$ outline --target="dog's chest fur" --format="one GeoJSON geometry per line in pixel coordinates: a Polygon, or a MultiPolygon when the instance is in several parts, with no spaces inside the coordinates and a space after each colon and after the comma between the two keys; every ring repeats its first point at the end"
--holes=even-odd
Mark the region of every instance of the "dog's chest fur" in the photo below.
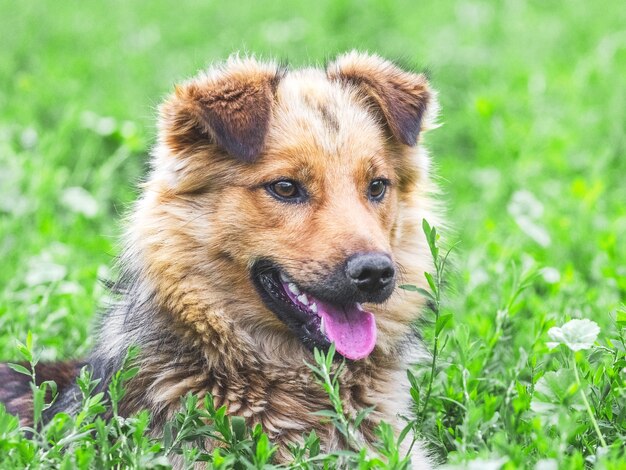
{"type": "MultiPolygon", "coordinates": [[[[120,410],[127,416],[142,409],[151,409],[155,419],[153,425],[159,428],[180,409],[181,398],[190,392],[201,397],[208,393],[212,395],[216,408],[225,404],[229,413],[244,417],[250,425],[260,423],[269,435],[278,442],[299,441],[303,432],[314,430],[332,447],[341,443],[332,426],[322,422],[315,412],[332,408],[328,396],[307,365],[315,363],[313,356],[306,348],[285,345],[287,352],[283,358],[278,350],[272,357],[265,352],[256,355],[250,351],[239,350],[242,354],[228,354],[200,340],[179,335],[165,314],[159,313],[151,324],[140,327],[146,314],[141,309],[126,306],[126,315],[121,315],[115,308],[108,313],[109,322],[90,361],[96,372],[116,370],[122,360],[122,355],[113,342],[121,339],[125,344],[141,344],[140,371],[130,384],[120,410]]],[[[383,355],[377,352],[365,361],[346,362],[339,377],[341,395],[346,413],[353,416],[361,410],[371,407],[375,408],[362,427],[363,437],[371,444],[374,440],[373,428],[382,419],[393,424],[397,422],[399,413],[406,413],[407,398],[406,362],[398,358],[416,360],[419,349],[414,341],[407,341],[401,350],[389,355],[383,355]]],[[[148,308],[149,302],[141,307],[148,308]]]]}
{"type": "MultiPolygon", "coordinates": [[[[313,413],[332,408],[328,396],[307,365],[314,362],[313,355],[305,348],[297,348],[289,344],[283,345],[288,353],[283,356],[278,349],[272,357],[266,352],[256,355],[240,346],[239,354],[232,354],[232,344],[228,344],[229,354],[203,342],[178,333],[167,313],[155,311],[150,300],[135,304],[121,304],[110,310],[103,320],[106,325],[89,361],[98,377],[106,384],[108,375],[121,365],[124,349],[121,345],[140,344],[140,373],[129,384],[119,412],[127,416],[144,409],[152,410],[152,429],[155,435],[160,435],[163,425],[181,410],[181,398],[190,392],[202,397],[210,392],[216,407],[225,405],[229,414],[244,417],[249,425],[261,424],[271,440],[280,445],[279,461],[288,460],[286,443],[301,442],[303,434],[315,430],[325,450],[345,448],[345,443],[335,427],[313,413]],[[153,318],[149,324],[144,321],[149,314],[153,318]]],[[[415,338],[410,342],[408,337],[402,349],[387,355],[376,352],[365,361],[347,362],[340,376],[340,391],[345,412],[353,417],[363,409],[373,407],[374,411],[362,423],[358,437],[365,445],[371,446],[376,440],[375,427],[382,419],[400,430],[404,424],[398,415],[408,415],[408,386],[406,378],[407,362],[419,359],[420,350],[415,338]]],[[[132,294],[132,298],[142,298],[140,294],[132,294]]]]}
{"type": "MultiPolygon", "coordinates": [[[[324,449],[328,451],[345,448],[346,444],[333,425],[313,413],[332,408],[328,396],[304,362],[297,367],[291,360],[283,364],[252,361],[235,369],[223,364],[209,365],[192,357],[180,357],[173,361],[157,356],[155,361],[143,360],[140,374],[130,385],[122,410],[127,415],[145,408],[153,410],[156,435],[160,433],[160,427],[180,409],[180,398],[190,392],[202,397],[207,393],[211,393],[216,407],[225,405],[230,415],[244,416],[248,425],[260,424],[272,441],[280,445],[280,460],[288,458],[286,444],[301,441],[303,433],[314,431],[322,440],[324,449]]],[[[340,376],[340,389],[344,410],[352,418],[360,411],[371,406],[373,410],[360,426],[358,438],[363,445],[372,446],[376,441],[375,428],[381,419],[401,429],[400,413],[406,416],[408,409],[406,373],[401,364],[378,358],[379,365],[347,364],[340,376]]]]}

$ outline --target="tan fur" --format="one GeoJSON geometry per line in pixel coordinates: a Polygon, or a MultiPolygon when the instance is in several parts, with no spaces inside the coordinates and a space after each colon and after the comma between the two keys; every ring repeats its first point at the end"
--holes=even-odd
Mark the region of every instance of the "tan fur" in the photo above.
{"type": "MultiPolygon", "coordinates": [[[[404,100],[403,91],[421,97],[424,108],[435,100],[424,77],[404,72],[378,57],[353,53],[339,59],[325,70],[309,69],[283,74],[275,64],[234,58],[225,65],[179,87],[161,108],[160,131],[153,167],[129,229],[129,239],[172,322],[192,340],[200,343],[208,362],[223,371],[224,381],[190,377],[183,381],[177,373],[170,378],[156,371],[143,371],[158,377],[146,390],[158,407],[173,409],[186,391],[204,392],[207,382],[218,403],[227,404],[230,411],[261,423],[277,441],[297,440],[302,431],[316,428],[331,448],[339,445],[339,438],[329,427],[323,426],[309,413],[329,406],[305,365],[312,355],[274,314],[265,308],[252,286],[248,271],[253,260],[268,253],[284,264],[293,280],[305,283],[356,251],[390,251],[403,272],[401,282],[424,286],[423,272],[432,268],[421,228],[422,218],[438,223],[429,194],[434,189],[429,179],[429,162],[423,148],[406,145],[390,108],[404,100]],[[202,113],[189,112],[205,96],[221,92],[226,83],[229,90],[253,83],[257,94],[273,101],[262,153],[250,163],[237,160],[209,140],[198,138],[202,113]],[[287,208],[267,195],[262,185],[281,176],[306,182],[313,201],[306,207],[287,208]],[[372,208],[362,196],[370,179],[383,174],[392,180],[391,193],[380,207],[372,208]]],[[[349,365],[341,383],[350,412],[373,405],[377,407],[365,439],[371,440],[373,423],[381,418],[397,423],[396,414],[405,411],[405,370],[411,358],[402,356],[411,327],[421,308],[420,296],[398,290],[384,305],[366,305],[376,316],[379,332],[376,350],[369,358],[349,365]]],[[[249,103],[230,105],[234,112],[247,113],[249,103]]],[[[259,118],[237,116],[238,121],[259,118]]]]}
{"type": "MultiPolygon", "coordinates": [[[[436,225],[439,221],[430,195],[435,189],[429,177],[430,162],[421,144],[421,133],[432,125],[437,101],[424,76],[403,71],[380,57],[353,52],[338,58],[325,69],[283,70],[274,63],[234,57],[178,87],[160,108],[158,143],[153,153],[152,169],[130,218],[126,240],[125,268],[140,280],[122,307],[105,316],[91,364],[114,364],[123,349],[134,342],[142,346],[141,369],[119,409],[126,414],[146,407],[153,410],[155,430],[178,409],[180,397],[189,392],[213,394],[218,405],[226,404],[230,413],[244,416],[250,424],[259,423],[282,448],[277,461],[288,459],[285,443],[300,440],[302,433],[315,429],[326,451],[345,446],[338,432],[311,413],[330,407],[327,397],[305,364],[313,361],[312,354],[277,316],[265,307],[251,280],[250,268],[257,259],[271,255],[297,284],[310,285],[355,252],[389,252],[400,271],[399,282],[426,287],[423,273],[433,269],[421,226],[423,218],[436,225]],[[307,204],[282,204],[270,196],[263,186],[282,177],[304,182],[311,198],[307,204]],[[373,205],[365,196],[370,181],[383,176],[392,182],[384,201],[373,205]]],[[[383,419],[401,428],[400,414],[408,415],[406,369],[421,354],[412,329],[423,305],[420,296],[397,289],[384,304],[365,304],[365,308],[375,314],[379,334],[374,351],[365,359],[348,362],[341,377],[341,389],[347,412],[353,414],[370,405],[376,409],[362,424],[362,443],[372,445],[375,425],[383,419]]],[[[430,462],[420,446],[414,446],[413,468],[430,468],[430,462]]]]}

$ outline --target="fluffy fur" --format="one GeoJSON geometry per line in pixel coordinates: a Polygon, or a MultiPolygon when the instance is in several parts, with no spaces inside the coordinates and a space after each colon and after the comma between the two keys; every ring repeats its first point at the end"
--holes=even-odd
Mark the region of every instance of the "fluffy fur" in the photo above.
{"type": "MultiPolygon", "coordinates": [[[[339,434],[311,413],[329,407],[327,398],[304,363],[313,361],[311,351],[264,305],[252,283],[249,271],[256,260],[267,256],[281,265],[294,280],[305,285],[315,283],[352,253],[374,251],[391,253],[402,282],[424,286],[423,272],[433,268],[421,227],[423,217],[436,224],[439,220],[429,195],[434,189],[429,177],[429,159],[420,144],[422,132],[430,126],[437,108],[434,94],[423,75],[406,72],[377,56],[353,52],[342,55],[324,69],[287,70],[274,63],[234,57],[179,86],[160,107],[158,141],[153,153],[152,168],[127,224],[126,247],[121,259],[122,277],[115,287],[120,301],[101,316],[96,345],[87,362],[104,388],[130,345],[140,345],[140,374],[132,381],[119,411],[126,415],[147,407],[153,412],[155,433],[178,408],[181,395],[213,393],[217,405],[226,404],[230,413],[245,417],[250,424],[261,423],[272,439],[280,444],[299,440],[302,433],[315,429],[327,451],[344,445],[339,434]],[[268,195],[264,185],[282,176],[305,183],[312,198],[308,204],[286,205],[268,195]],[[383,174],[392,181],[384,201],[376,206],[362,197],[370,180],[383,174]]],[[[408,397],[405,371],[421,352],[413,326],[423,305],[420,296],[397,289],[386,303],[366,306],[375,315],[379,333],[374,351],[365,360],[347,362],[340,383],[348,413],[374,405],[375,410],[362,425],[362,439],[368,444],[374,440],[373,429],[381,419],[402,426],[397,415],[407,413],[408,397]]],[[[10,369],[0,367],[0,399],[27,424],[29,392],[10,369]]],[[[78,403],[76,389],[71,384],[77,364],[63,365],[61,395],[52,411],[73,411],[78,403]]],[[[430,468],[429,459],[418,445],[413,452],[413,468],[430,468]]],[[[284,452],[276,457],[282,461],[289,456],[284,452]]]]}

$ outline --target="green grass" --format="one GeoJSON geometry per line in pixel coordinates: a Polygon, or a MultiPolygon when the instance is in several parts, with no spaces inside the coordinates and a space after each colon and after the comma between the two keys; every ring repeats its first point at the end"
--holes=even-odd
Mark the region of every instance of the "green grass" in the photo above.
{"type": "MultiPolygon", "coordinates": [[[[411,1],[223,2],[180,0],[173,2],[0,2],[0,261],[0,357],[11,361],[21,358],[16,342],[32,332],[44,360],[82,356],[89,349],[93,314],[107,295],[96,279],[106,275],[119,249],[120,217],[135,197],[135,185],[145,170],[148,149],[154,140],[155,106],[176,82],[237,49],[284,59],[295,65],[320,62],[354,46],[427,68],[441,97],[443,126],[426,137],[439,173],[450,222],[442,246],[455,246],[437,316],[449,319],[438,334],[439,351],[429,399],[424,402],[431,369],[415,370],[419,426],[434,450],[452,466],[482,459],[509,468],[533,468],[538,461],[546,468],[623,468],[626,433],[626,380],[623,327],[614,320],[626,296],[626,45],[626,9],[621,1],[411,1]],[[577,318],[593,319],[601,328],[595,347],[575,354],[564,346],[549,351],[547,329],[577,318]],[[602,449],[593,420],[610,449],[602,449]],[[587,397],[594,420],[581,399],[587,397]]],[[[0,463],[29,447],[36,456],[42,445],[19,436],[0,411],[0,463]]],[[[428,345],[433,348],[435,325],[432,311],[422,328],[428,345]]],[[[135,429],[101,431],[135,434],[143,445],[141,416],[135,429]]],[[[155,458],[164,450],[152,442],[144,451],[155,458]]],[[[252,449],[262,437],[246,436],[252,449]]]]}

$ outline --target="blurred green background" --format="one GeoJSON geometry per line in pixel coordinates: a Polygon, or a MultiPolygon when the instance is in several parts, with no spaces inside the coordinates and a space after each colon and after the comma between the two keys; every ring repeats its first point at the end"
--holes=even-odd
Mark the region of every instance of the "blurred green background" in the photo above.
{"type": "Polygon", "coordinates": [[[145,172],[148,153],[154,139],[155,108],[176,82],[237,50],[285,60],[294,65],[319,64],[339,52],[355,48],[376,52],[428,71],[442,103],[441,127],[426,137],[437,167],[450,222],[447,239],[459,242],[450,305],[460,323],[468,315],[488,328],[505,278],[533,261],[547,268],[528,309],[537,315],[585,316],[601,322],[626,293],[626,194],[625,175],[626,43],[626,9],[621,1],[402,1],[230,2],[179,0],[174,2],[81,1],[0,2],[0,243],[0,357],[15,357],[12,339],[32,330],[46,348],[45,357],[67,356],[85,353],[92,314],[105,296],[96,276],[107,276],[117,251],[121,217],[135,196],[135,186],[145,172]]]}
{"type": "MultiPolygon", "coordinates": [[[[571,443],[583,450],[571,457],[578,463],[595,448],[577,426],[585,417],[559,407],[560,432],[545,427],[530,407],[530,396],[540,375],[562,367],[546,349],[547,329],[573,318],[590,318],[602,326],[601,345],[615,332],[612,315],[626,296],[626,8],[623,1],[484,0],[400,1],[336,0],[277,2],[180,0],[176,1],[0,1],[0,359],[18,358],[14,343],[31,329],[46,359],[82,356],[89,349],[94,312],[107,301],[107,293],[97,279],[111,277],[124,215],[136,195],[155,136],[156,106],[177,82],[236,51],[285,60],[294,65],[318,64],[350,48],[372,51],[428,71],[442,103],[441,127],[425,136],[437,169],[450,227],[443,228],[446,244],[455,245],[454,268],[449,274],[445,311],[452,314],[443,362],[450,365],[437,381],[440,410],[423,427],[439,448],[458,449],[462,459],[470,455],[507,455],[517,463],[547,455],[559,459],[571,443]],[[517,296],[520,283],[527,288],[517,296]]],[[[594,398],[608,404],[601,425],[623,443],[626,409],[615,407],[626,394],[618,363],[595,377],[594,398]],[[606,401],[605,387],[612,388],[615,402],[606,401]]],[[[432,339],[425,325],[427,345],[432,339]]]]}

